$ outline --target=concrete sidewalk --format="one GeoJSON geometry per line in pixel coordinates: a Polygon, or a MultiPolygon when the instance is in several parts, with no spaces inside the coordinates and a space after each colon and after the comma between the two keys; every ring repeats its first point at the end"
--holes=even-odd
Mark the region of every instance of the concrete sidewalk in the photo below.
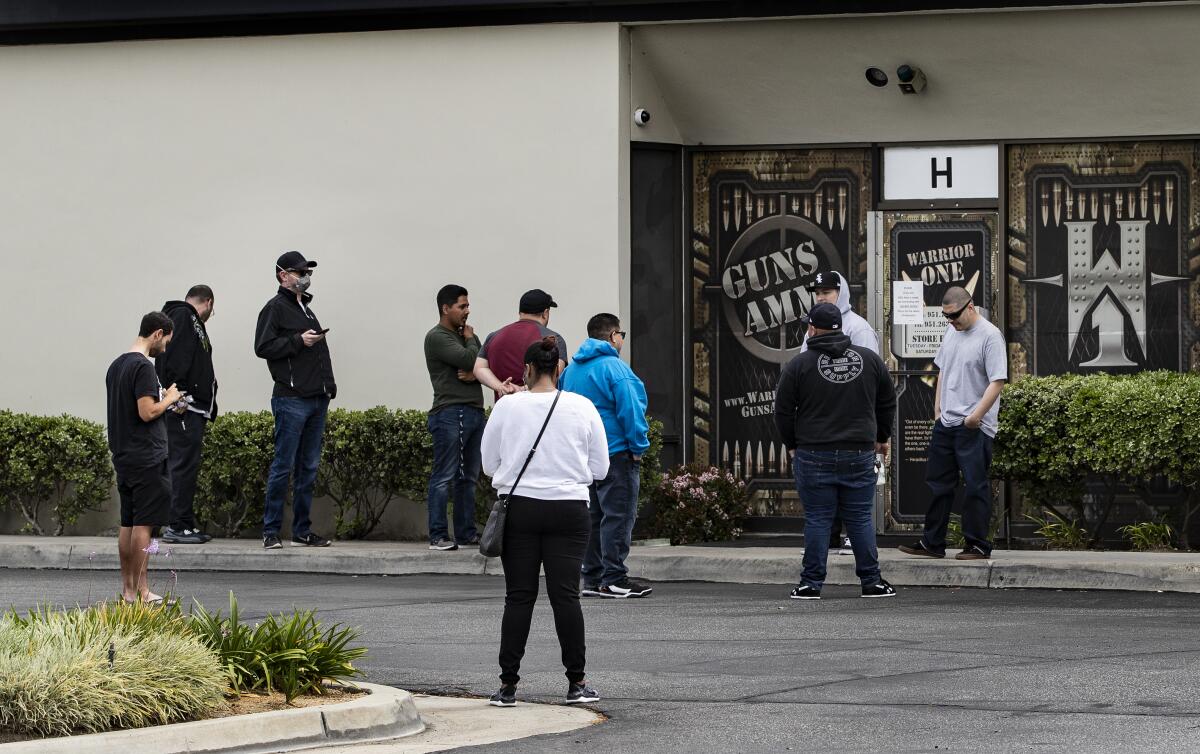
{"type": "MultiPolygon", "coordinates": [[[[1060,552],[995,550],[991,561],[934,560],[907,556],[891,548],[880,551],[883,576],[897,586],[1132,590],[1200,593],[1200,553],[1060,552]]],[[[430,551],[423,542],[339,542],[328,548],[291,547],[267,552],[258,540],[216,540],[204,545],[162,545],[159,553],[151,556],[151,570],[197,571],[302,572],[354,575],[467,574],[503,575],[500,560],[484,558],[473,548],[449,552],[430,551]]],[[[798,581],[801,550],[781,547],[633,547],[628,562],[632,574],[653,581],[703,581],[762,584],[789,584],[798,581]]],[[[0,536],[0,567],[79,570],[117,570],[116,542],[114,538],[0,536]]],[[[852,556],[829,555],[829,585],[857,584],[852,556]]]]}

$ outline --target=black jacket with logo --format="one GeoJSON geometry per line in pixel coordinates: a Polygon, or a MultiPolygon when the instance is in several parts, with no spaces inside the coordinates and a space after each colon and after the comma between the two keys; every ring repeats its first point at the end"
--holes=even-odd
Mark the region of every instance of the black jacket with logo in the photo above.
{"type": "Polygon", "coordinates": [[[322,328],[314,312],[308,306],[313,296],[302,293],[303,306],[297,301],[295,293],[280,286],[279,292],[262,309],[258,317],[255,338],[255,355],[268,361],[269,371],[275,383],[273,397],[312,397],[324,395],[334,399],[337,391],[327,341],[323,338],[310,347],[305,347],[301,334],[309,330],[320,331],[322,328]]]}
{"type": "Polygon", "coordinates": [[[896,393],[888,371],[880,357],[868,348],[852,345],[849,337],[842,333],[830,333],[808,339],[808,350],[792,359],[783,369],[776,394],[775,407],[776,423],[787,449],[800,448],[814,450],[869,450],[877,443],[890,439],[896,404],[896,393]]]}
{"type": "Polygon", "coordinates": [[[174,384],[181,390],[191,395],[194,401],[193,408],[206,414],[209,419],[215,419],[217,415],[216,393],[217,387],[212,358],[212,348],[205,325],[199,317],[194,307],[184,301],[168,301],[161,310],[171,318],[174,328],[172,338],[165,352],[155,358],[155,369],[164,388],[174,384]]]}

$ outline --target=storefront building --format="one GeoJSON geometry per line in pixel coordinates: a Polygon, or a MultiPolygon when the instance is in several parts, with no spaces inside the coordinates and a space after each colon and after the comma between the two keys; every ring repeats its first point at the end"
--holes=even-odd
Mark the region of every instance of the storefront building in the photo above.
{"type": "Polygon", "coordinates": [[[932,359],[944,328],[938,305],[946,286],[962,284],[1008,337],[1011,375],[1200,368],[1200,101],[1189,95],[1200,9],[1196,3],[1005,4],[875,3],[738,3],[736,20],[723,3],[366,3],[352,13],[334,3],[259,2],[169,18],[151,2],[92,3],[87,10],[0,10],[0,80],[12,116],[0,123],[0,210],[11,290],[4,303],[14,364],[3,380],[9,408],[100,417],[102,370],[131,337],[137,316],[203,281],[218,291],[214,338],[225,409],[264,408],[270,385],[249,347],[254,315],[273,290],[265,271],[279,251],[296,247],[322,263],[315,291],[330,337],[344,406],[425,406],[429,395],[418,344],[434,318],[433,293],[451,279],[471,289],[475,325],[485,331],[511,320],[521,290],[544,287],[562,304],[552,325],[577,345],[591,313],[615,310],[631,331],[629,358],[647,383],[652,411],[666,426],[668,461],[720,463],[759,489],[757,529],[795,531],[802,515],[769,411],[780,367],[797,352],[810,299],[802,280],[819,267],[847,275],[856,309],[875,327],[901,393],[895,451],[878,512],[881,532],[904,532],[924,514],[923,450],[932,420],[932,359]],[[919,281],[918,321],[896,322],[896,283],[919,281]]]}

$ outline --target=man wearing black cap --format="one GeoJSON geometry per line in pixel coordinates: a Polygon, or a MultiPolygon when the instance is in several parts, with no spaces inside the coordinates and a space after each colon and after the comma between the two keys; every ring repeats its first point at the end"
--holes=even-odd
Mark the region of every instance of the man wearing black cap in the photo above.
{"type": "Polygon", "coordinates": [[[310,531],[310,513],[328,406],[337,393],[326,336],[328,329],[322,327],[309,305],[313,297],[307,293],[317,262],[307,260],[297,251],[288,251],[278,258],[274,269],[280,290],[260,311],[255,336],[255,354],[266,361],[274,383],[271,405],[275,421],[275,451],[268,477],[264,515],[263,537],[265,549],[279,549],[283,507],[290,479],[293,487],[292,544],[319,547],[329,546],[330,541],[310,531]]]}
{"type": "Polygon", "coordinates": [[[558,306],[551,296],[541,289],[533,289],[523,294],[520,299],[518,320],[492,333],[486,338],[475,362],[474,375],[480,382],[493,390],[496,399],[521,389],[524,385],[524,355],[529,346],[547,336],[553,336],[558,344],[560,368],[565,368],[568,360],[568,351],[565,341],[560,334],[548,328],[550,309],[558,306]]]}
{"type": "Polygon", "coordinates": [[[891,597],[896,592],[880,575],[873,520],[877,452],[886,456],[896,404],[896,395],[887,368],[874,350],[852,344],[843,329],[842,314],[836,305],[821,302],[809,312],[808,349],[785,365],[776,393],[775,418],[779,432],[792,455],[797,489],[805,510],[805,544],[801,582],[789,593],[792,599],[819,600],[825,577],[831,522],[839,512],[850,536],[863,597],[891,597]]]}

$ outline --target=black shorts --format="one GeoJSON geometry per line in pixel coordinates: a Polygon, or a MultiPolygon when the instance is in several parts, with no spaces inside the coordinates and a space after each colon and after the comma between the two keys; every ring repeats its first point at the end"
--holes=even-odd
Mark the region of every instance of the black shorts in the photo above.
{"type": "Polygon", "coordinates": [[[171,486],[167,460],[146,468],[117,470],[117,486],[121,503],[120,522],[121,527],[144,526],[164,526],[170,523],[171,486]]]}

